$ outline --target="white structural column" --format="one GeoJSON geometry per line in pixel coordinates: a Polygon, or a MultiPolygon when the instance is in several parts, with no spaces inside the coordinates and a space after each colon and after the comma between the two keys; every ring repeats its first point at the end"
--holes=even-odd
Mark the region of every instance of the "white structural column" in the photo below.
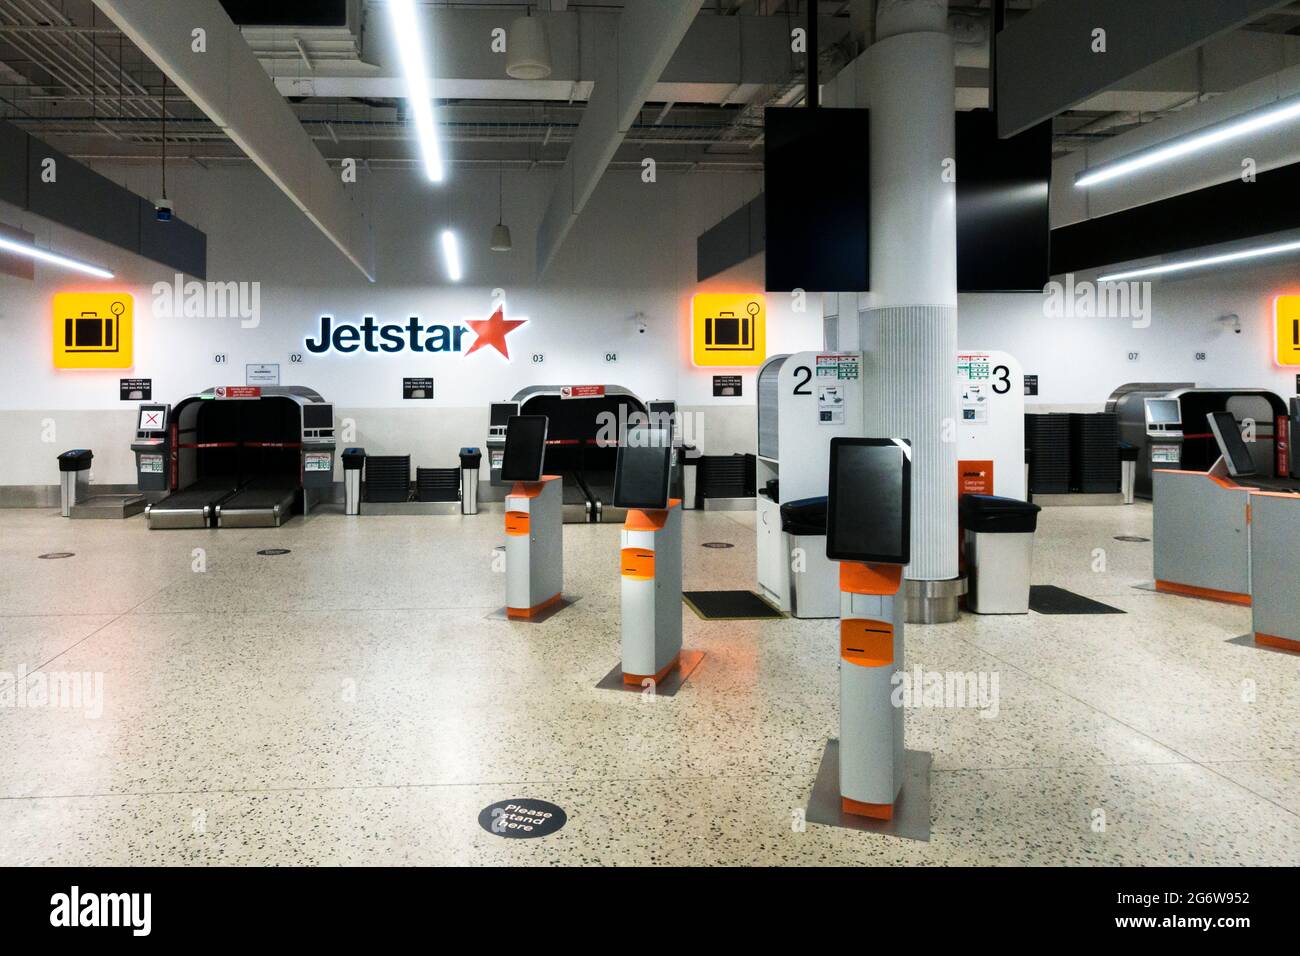
{"type": "Polygon", "coordinates": [[[956,588],[934,583],[954,580],[958,575],[956,430],[957,408],[955,361],[957,334],[954,56],[945,0],[882,0],[877,10],[876,42],[863,54],[871,116],[870,178],[871,196],[870,274],[874,308],[864,313],[860,333],[861,347],[876,352],[875,389],[867,389],[864,421],[869,435],[910,439],[913,447],[911,563],[907,572],[908,620],[946,620],[956,616],[956,588]]]}

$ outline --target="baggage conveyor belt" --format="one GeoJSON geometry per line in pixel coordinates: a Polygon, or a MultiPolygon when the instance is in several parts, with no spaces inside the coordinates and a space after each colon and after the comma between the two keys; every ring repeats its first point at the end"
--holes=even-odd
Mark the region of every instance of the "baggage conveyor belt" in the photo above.
{"type": "Polygon", "coordinates": [[[211,478],[201,480],[186,488],[171,494],[145,508],[146,525],[150,529],[187,529],[208,527],[218,505],[237,491],[237,482],[230,478],[211,478]]]}
{"type": "Polygon", "coordinates": [[[283,480],[267,479],[253,482],[216,505],[217,526],[222,528],[269,527],[278,527],[292,515],[298,487],[283,480]]]}

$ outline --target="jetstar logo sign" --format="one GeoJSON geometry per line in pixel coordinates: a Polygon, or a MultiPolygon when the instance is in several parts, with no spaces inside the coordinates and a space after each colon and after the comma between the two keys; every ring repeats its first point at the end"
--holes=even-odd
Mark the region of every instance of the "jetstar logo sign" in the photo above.
{"type": "Polygon", "coordinates": [[[338,322],[331,316],[321,316],[318,337],[304,339],[307,351],[317,354],[332,352],[351,353],[362,351],[369,353],[460,353],[468,355],[490,346],[505,360],[510,358],[506,336],[529,321],[526,317],[506,319],[504,304],[498,304],[488,319],[466,319],[457,325],[425,324],[416,316],[410,317],[406,324],[379,324],[372,315],[364,317],[361,323],[338,322]],[[471,332],[475,338],[467,347],[464,336],[471,332]]]}

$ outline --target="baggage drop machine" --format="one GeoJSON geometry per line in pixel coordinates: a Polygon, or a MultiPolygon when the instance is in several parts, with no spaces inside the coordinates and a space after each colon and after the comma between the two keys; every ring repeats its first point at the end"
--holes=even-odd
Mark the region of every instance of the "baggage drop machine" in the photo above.
{"type": "Polygon", "coordinates": [[[296,512],[305,513],[332,488],[335,451],[333,406],[313,390],[299,386],[277,387],[225,386],[212,388],[181,400],[175,406],[143,404],[133,447],[140,491],[169,491],[167,495],[145,509],[149,529],[224,527],[277,527],[296,512]]]}

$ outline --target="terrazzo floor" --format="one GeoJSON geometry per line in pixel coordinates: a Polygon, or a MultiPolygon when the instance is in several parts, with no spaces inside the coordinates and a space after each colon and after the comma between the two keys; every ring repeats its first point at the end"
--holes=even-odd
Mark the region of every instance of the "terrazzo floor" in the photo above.
{"type": "MultiPolygon", "coordinates": [[[[1056,584],[1124,609],[1126,616],[964,618],[956,624],[907,628],[907,668],[997,677],[997,713],[969,707],[909,707],[906,745],[933,753],[931,837],[926,843],[799,822],[827,738],[837,733],[836,621],[705,622],[684,609],[685,645],[707,656],[674,698],[654,698],[595,689],[619,657],[617,525],[565,526],[566,591],[577,603],[540,625],[491,620],[505,593],[493,551],[503,540],[500,515],[348,518],[323,512],[276,529],[148,532],[142,521],[68,521],[47,510],[0,510],[0,860],[0,864],[1300,864],[1300,657],[1230,642],[1250,629],[1249,610],[1134,589],[1151,575],[1151,544],[1115,542],[1114,535],[1151,536],[1149,505],[1054,509],[1043,512],[1036,548],[1035,583],[1056,584]],[[481,830],[476,815],[489,803],[519,797],[555,802],[569,815],[563,830],[538,840],[507,840],[481,830]],[[25,668],[29,687],[64,673],[102,676],[102,702],[79,707],[17,706],[16,675],[25,668]],[[265,547],[291,548],[284,556],[258,556],[265,547]]],[[[685,516],[685,588],[753,588],[754,513],[691,513],[685,516]]]]}

